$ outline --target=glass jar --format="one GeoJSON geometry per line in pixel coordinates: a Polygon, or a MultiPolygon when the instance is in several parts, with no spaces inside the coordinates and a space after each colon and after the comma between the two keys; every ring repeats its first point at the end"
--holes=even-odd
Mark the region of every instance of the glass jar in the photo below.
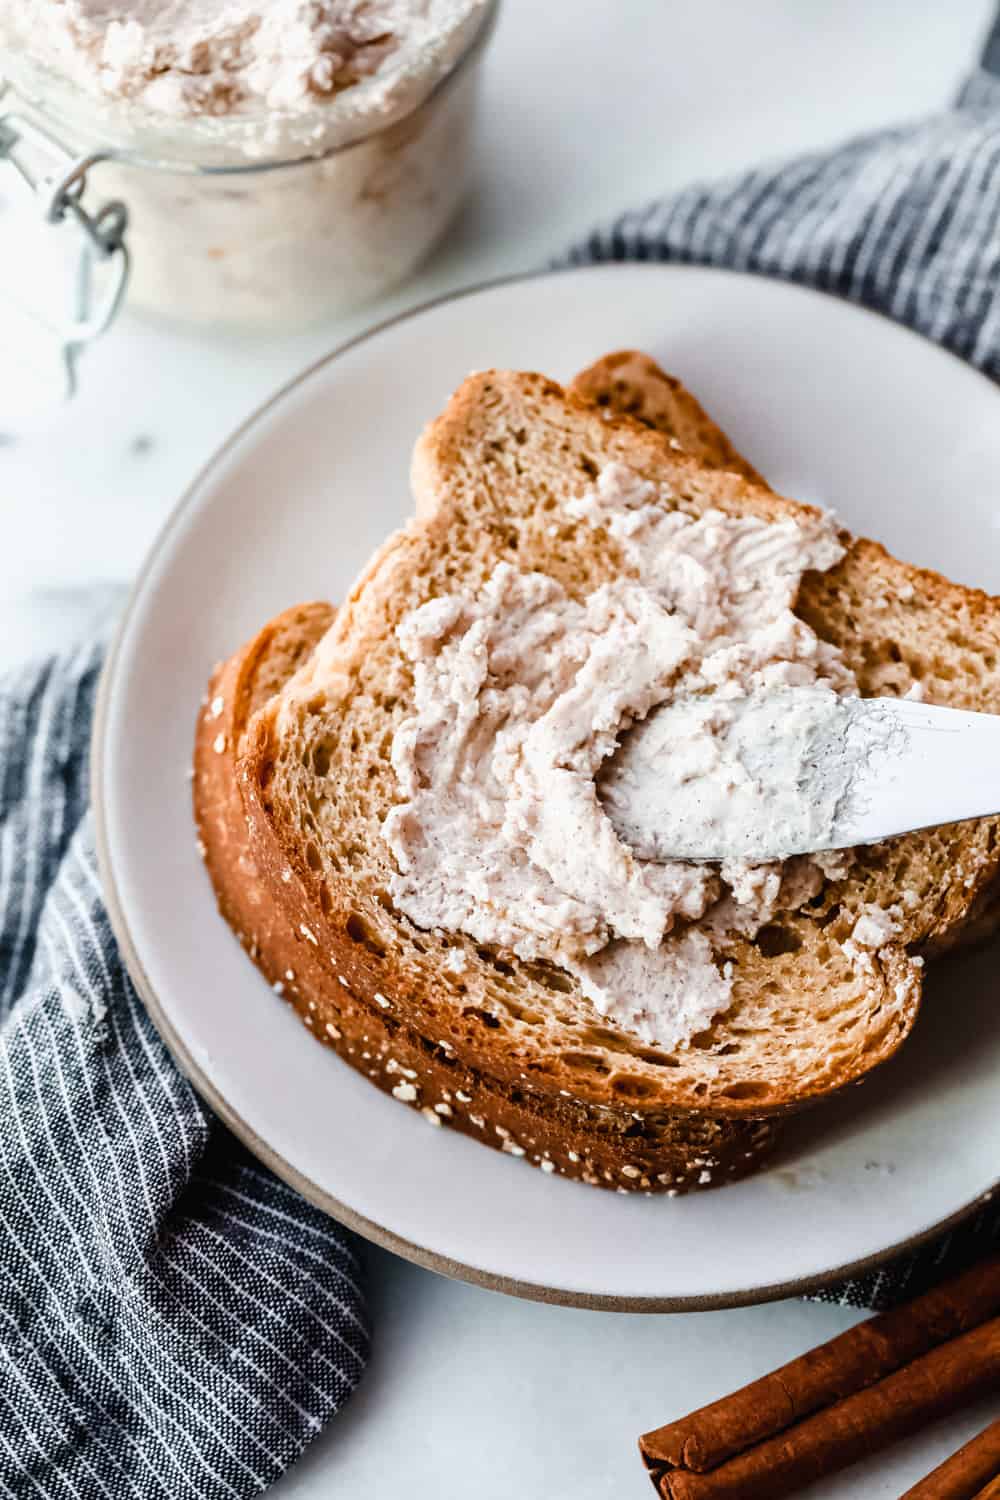
{"type": "MultiPolygon", "coordinates": [[[[337,96],[336,130],[327,128],[332,106],[317,103],[312,116],[323,124],[321,149],[304,149],[309,121],[299,128],[299,151],[271,155],[274,144],[248,146],[265,122],[245,115],[219,120],[123,122],[90,95],[20,55],[4,57],[1,66],[9,87],[0,107],[0,155],[63,153],[62,173],[49,164],[34,171],[33,183],[47,194],[46,211],[54,219],[72,215],[86,231],[90,258],[119,256],[131,262],[129,302],[159,314],[194,322],[289,329],[355,308],[403,279],[439,239],[452,218],[466,186],[480,60],[493,28],[499,0],[490,0],[443,76],[411,80],[403,111],[366,115],[361,84],[337,96]]],[[[118,303],[108,291],[102,314],[118,303]]]]}

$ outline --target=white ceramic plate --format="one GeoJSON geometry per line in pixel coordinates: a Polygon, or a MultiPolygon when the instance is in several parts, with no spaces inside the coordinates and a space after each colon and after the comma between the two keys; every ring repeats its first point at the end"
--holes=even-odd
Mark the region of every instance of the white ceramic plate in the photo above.
{"type": "Polygon", "coordinates": [[[178,506],[142,574],[104,678],[95,737],[95,794],[103,873],[118,937],[135,980],[170,1048],[201,1092],[256,1153],[337,1217],[424,1265],[526,1295],[596,1306],[673,1309],[754,1301],[816,1286],[868,1264],[961,1214],[995,1186],[1000,1135],[1000,1035],[995,1002],[997,952],[952,962],[932,977],[923,1013],[903,1056],[861,1091],[813,1113],[772,1169],[742,1184],[678,1200],[613,1195],[549,1177],[447,1130],[434,1131],[319,1046],[262,982],[221,922],[194,846],[187,776],[195,711],[210,667],[290,602],[341,597],[370,552],[409,513],[408,464],[413,438],[469,370],[496,365],[540,370],[562,379],[613,347],[641,346],[682,377],[777,488],[834,506],[847,524],[962,581],[1000,592],[1000,396],[983,378],[930,344],[873,315],[810,292],[748,276],[680,267],[613,266],[516,280],[444,301],[387,325],[333,355],[284,390],[228,442],[178,506]]]}

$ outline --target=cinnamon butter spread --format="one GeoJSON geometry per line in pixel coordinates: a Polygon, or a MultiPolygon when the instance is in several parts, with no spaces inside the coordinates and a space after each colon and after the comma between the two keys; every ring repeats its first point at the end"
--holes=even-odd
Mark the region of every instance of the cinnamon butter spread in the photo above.
{"type": "Polygon", "coordinates": [[[761,866],[739,859],[697,865],[664,858],[644,840],[642,806],[649,790],[629,759],[630,739],[654,708],[676,746],[668,781],[682,805],[688,782],[698,786],[691,816],[707,790],[717,810],[725,805],[733,769],[718,754],[716,727],[731,700],[807,688],[828,706],[858,687],[838,653],[792,612],[802,573],[831,567],[844,553],[833,520],[817,513],[775,522],[711,511],[696,517],[668,507],[670,492],[613,463],[565,510],[583,526],[604,528],[621,545],[622,574],[580,599],[547,575],[499,564],[481,589],[435,598],[409,614],[397,629],[402,649],[414,666],[413,712],[398,727],[391,750],[401,798],[385,819],[382,831],[397,866],[390,892],[398,907],[419,927],[456,932],[529,960],[546,960],[571,972],[601,1016],[649,1042],[673,1048],[703,1029],[731,1000],[732,966],[725,960],[726,935],[754,932],[778,910],[794,909],[813,896],[841,857],[807,857],[761,866]]]}
{"type": "Polygon", "coordinates": [[[361,84],[369,85],[373,108],[430,71],[439,71],[453,62],[465,23],[483,10],[484,0],[264,0],[0,0],[0,38],[33,54],[89,93],[161,116],[303,113],[361,84]]]}

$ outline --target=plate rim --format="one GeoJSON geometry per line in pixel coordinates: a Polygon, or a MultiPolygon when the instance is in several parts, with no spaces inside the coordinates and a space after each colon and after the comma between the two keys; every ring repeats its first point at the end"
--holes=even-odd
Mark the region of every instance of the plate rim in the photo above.
{"type": "Polygon", "coordinates": [[[579,1291],[527,1281],[484,1270],[415,1243],[351,1208],[290,1163],[230,1104],[188,1049],[145,971],[133,938],[113,870],[105,798],[105,756],[110,702],[124,641],[149,579],[169,537],[181,523],[215,470],[223,465],[237,445],[290,394],[344,354],[397,325],[461,299],[523,283],[579,273],[628,271],[709,273],[730,279],[766,281],[790,293],[837,302],[852,312],[877,319],[928,345],[996,390],[986,375],[960,356],[885,313],[816,288],[749,271],[687,263],[610,261],[511,273],[454,289],[392,314],[339,343],[284,382],[227,435],[195,472],[157,531],[136,574],[107,650],[98,683],[90,739],[90,790],[98,871],[114,936],[130,979],[169,1054],[197,1093],[253,1155],[311,1203],[363,1237],[413,1263],[453,1279],[523,1299],[590,1310],[642,1313],[696,1312],[759,1305],[789,1297],[810,1295],[863,1275],[959,1226],[1000,1190],[1000,1176],[945,1218],[883,1249],[810,1276],[743,1289],[684,1296],[629,1296],[579,1291]]]}

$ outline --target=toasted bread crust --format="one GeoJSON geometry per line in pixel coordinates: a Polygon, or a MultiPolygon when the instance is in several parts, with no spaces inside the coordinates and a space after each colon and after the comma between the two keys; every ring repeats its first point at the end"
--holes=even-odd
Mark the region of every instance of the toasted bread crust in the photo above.
{"type": "Polygon", "coordinates": [[[643,425],[660,432],[706,466],[735,472],[762,486],[766,483],[755,468],[736,448],[722,429],[711,419],[691,392],[675,377],[668,374],[650,357],[636,350],[612,352],[593,363],[575,377],[568,389],[577,395],[619,415],[630,415],[643,425]]]}
{"type": "Polygon", "coordinates": [[[253,862],[247,835],[246,819],[237,790],[237,758],[249,719],[313,648],[333,620],[333,606],[318,602],[291,607],[270,622],[235,655],[215,668],[198,716],[194,755],[193,803],[201,851],[213,883],[221,912],[255,962],[259,951],[268,953],[268,974],[275,983],[291,961],[284,921],[279,919],[264,874],[253,862]]]}
{"type": "Polygon", "coordinates": [[[196,725],[193,790],[195,814],[205,862],[223,916],[268,982],[291,1004],[312,1034],[389,1094],[419,1110],[430,1123],[446,1125],[553,1172],[610,1189],[678,1192],[732,1181],[756,1169],[772,1150],[779,1131],[775,1122],[678,1115],[648,1121],[640,1135],[631,1111],[597,1112],[569,1099],[553,1110],[549,1101],[464,1068],[449,1050],[422,1037],[398,1017],[371,986],[361,987],[341,944],[341,964],[335,970],[319,943],[312,943],[303,929],[318,937],[321,918],[296,876],[285,882],[280,845],[265,821],[252,851],[247,831],[247,813],[256,811],[237,763],[252,715],[308,655],[333,618],[331,605],[297,606],[279,615],[214,673],[196,725]]]}

